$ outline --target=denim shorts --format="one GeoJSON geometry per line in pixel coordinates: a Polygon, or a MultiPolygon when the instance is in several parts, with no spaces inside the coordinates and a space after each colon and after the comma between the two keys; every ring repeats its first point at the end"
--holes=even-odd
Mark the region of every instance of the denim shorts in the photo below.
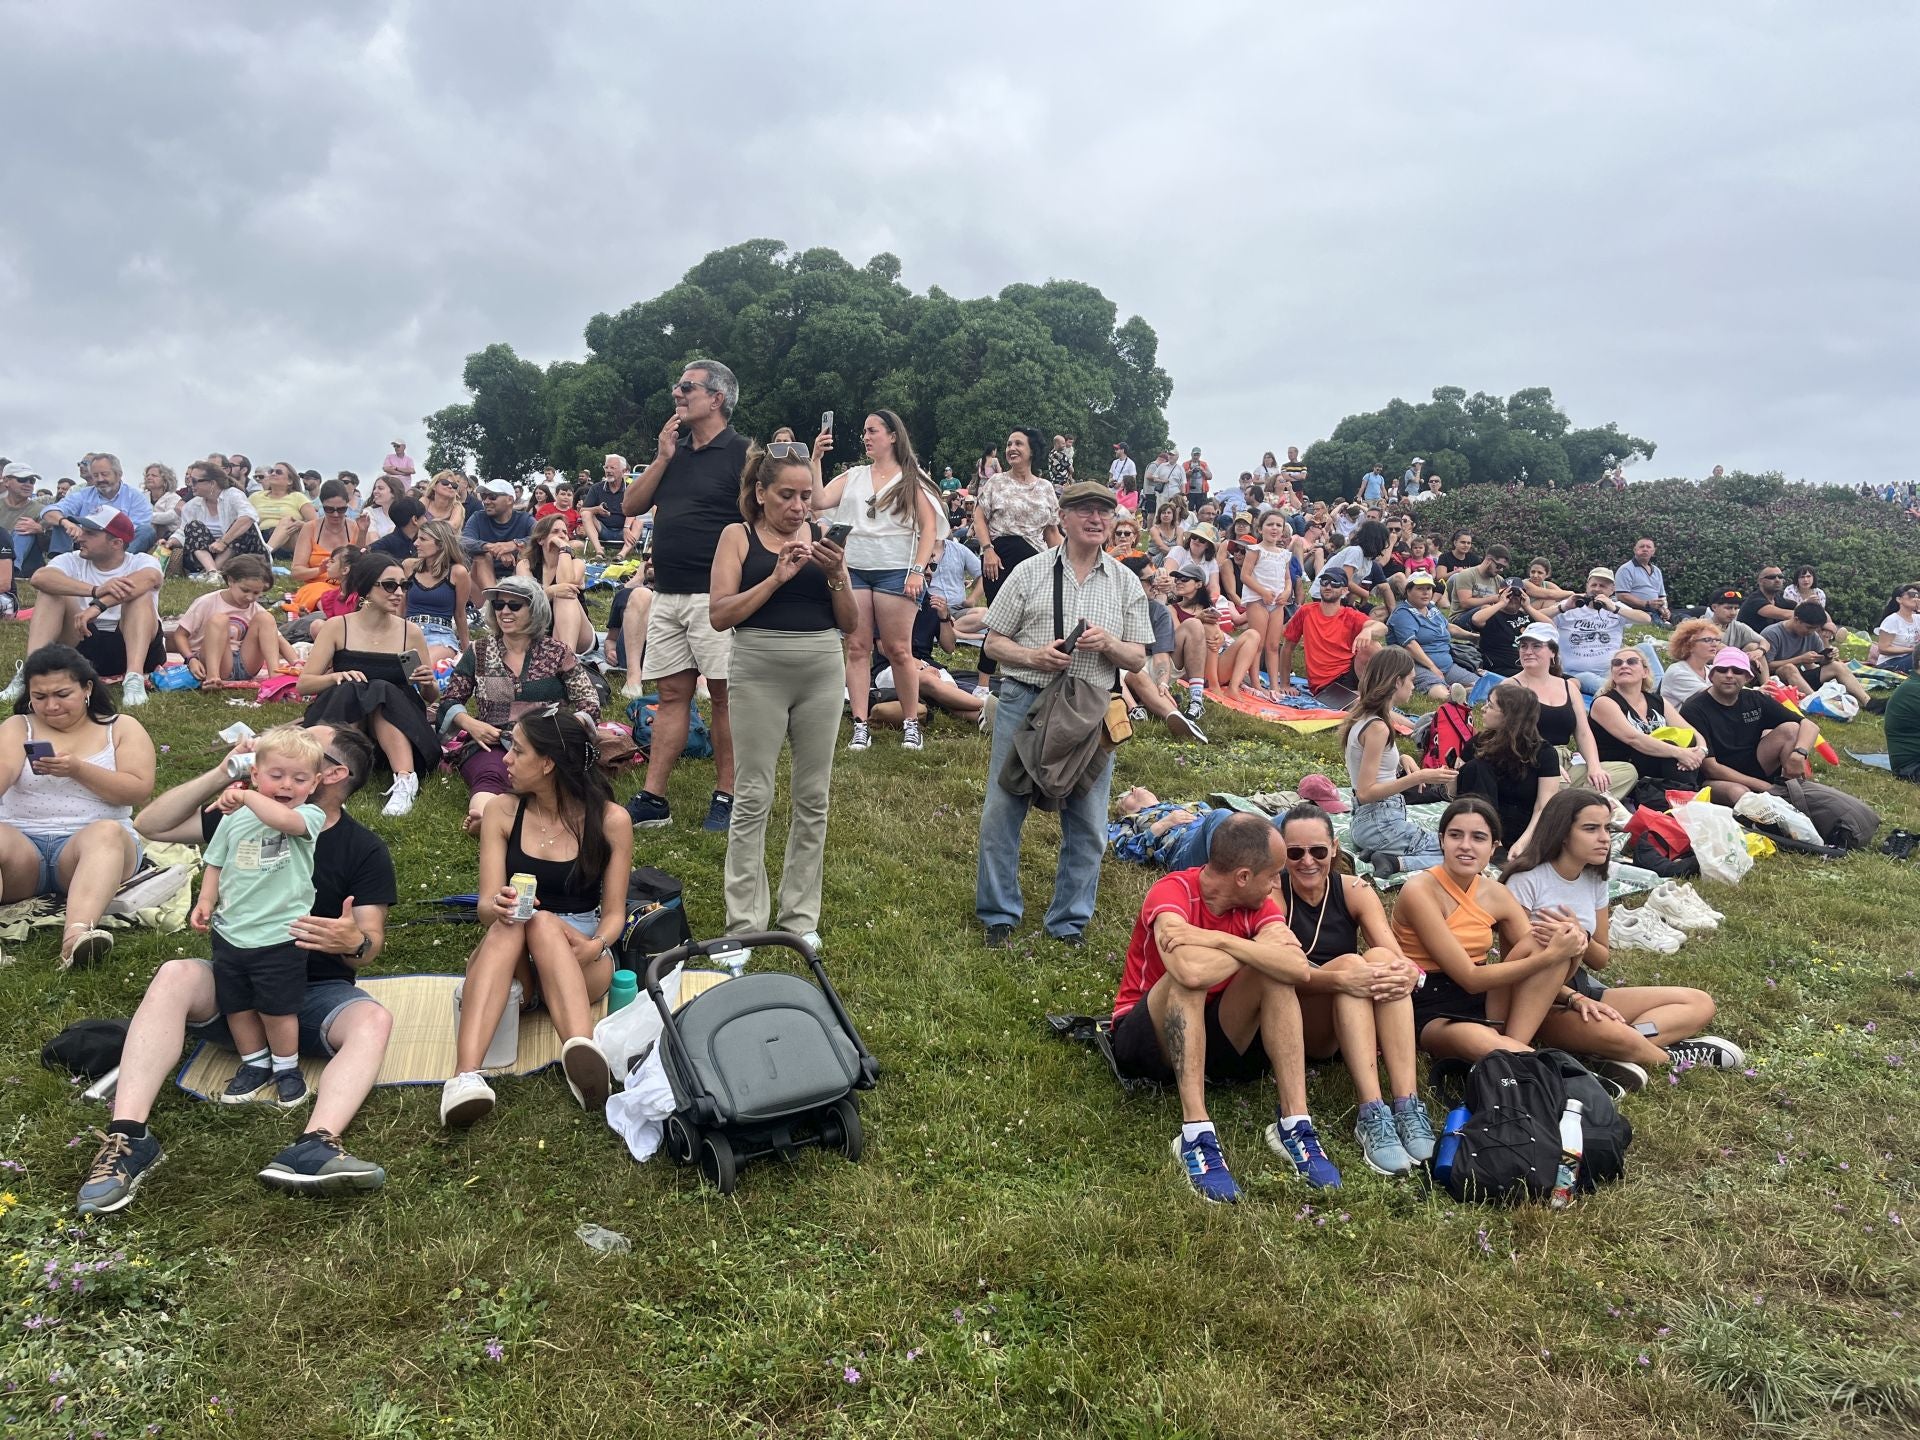
{"type": "MultiPolygon", "coordinates": [[[[854,569],[850,567],[848,573],[853,588],[906,598],[905,586],[909,572],[907,568],[887,569],[854,569]]],[[[925,592],[924,587],[920,601],[924,602],[925,592]]]]}
{"type": "MultiPolygon", "coordinates": [[[[335,1052],[327,1038],[327,1033],[335,1019],[352,1005],[363,1002],[379,1003],[367,992],[342,978],[309,983],[297,1012],[300,1054],[311,1058],[330,1059],[335,1052]]],[[[203,1022],[188,1022],[187,1031],[190,1036],[230,1049],[234,1048],[232,1036],[224,1016],[217,1014],[203,1022]]],[[[198,962],[212,968],[210,961],[202,959],[198,962]]]]}
{"type": "Polygon", "coordinates": [[[450,619],[433,616],[409,616],[407,620],[419,628],[427,644],[459,649],[458,636],[450,619]]]}
{"type": "MultiPolygon", "coordinates": [[[[23,835],[39,853],[40,863],[35,895],[44,895],[56,893],[57,868],[60,857],[70,842],[76,837],[72,834],[47,834],[22,831],[23,835]]],[[[145,852],[136,835],[135,871],[137,871],[145,852]]],[[[131,827],[124,827],[132,834],[131,827]]]]}
{"type": "Polygon", "coordinates": [[[594,911],[560,914],[556,917],[580,934],[591,936],[597,931],[600,923],[600,912],[594,911]]]}

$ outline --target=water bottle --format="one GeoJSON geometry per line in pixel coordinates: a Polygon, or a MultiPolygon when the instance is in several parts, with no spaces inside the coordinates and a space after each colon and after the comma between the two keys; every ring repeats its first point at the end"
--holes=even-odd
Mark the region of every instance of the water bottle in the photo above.
{"type": "Polygon", "coordinates": [[[1560,1121],[1560,1155],[1555,1184],[1550,1197],[1551,1208],[1566,1209],[1575,1199],[1583,1147],[1583,1105],[1579,1100],[1569,1099],[1560,1121]]]}
{"type": "Polygon", "coordinates": [[[1436,1180],[1443,1185],[1449,1180],[1460,1142],[1460,1135],[1471,1114],[1466,1105],[1457,1105],[1449,1111],[1445,1118],[1442,1137],[1437,1148],[1433,1164],[1433,1173],[1436,1180]]]}
{"type": "Polygon", "coordinates": [[[638,979],[636,973],[627,969],[615,969],[608,995],[607,1012],[609,1015],[636,1001],[638,990],[638,979]]]}

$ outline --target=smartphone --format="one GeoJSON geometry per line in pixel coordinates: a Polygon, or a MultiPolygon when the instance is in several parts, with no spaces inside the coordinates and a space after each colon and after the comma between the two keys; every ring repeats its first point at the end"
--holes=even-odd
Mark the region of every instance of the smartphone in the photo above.
{"type": "Polygon", "coordinates": [[[1065,637],[1062,643],[1066,653],[1071,655],[1077,646],[1083,633],[1087,627],[1087,622],[1082,618],[1065,637]]]}
{"type": "Polygon", "coordinates": [[[837,523],[827,533],[825,538],[836,547],[844,547],[852,527],[850,523],[837,523]]]}
{"type": "Polygon", "coordinates": [[[24,746],[25,754],[29,761],[45,760],[52,758],[55,752],[50,742],[37,740],[26,742],[24,746]]]}
{"type": "Polygon", "coordinates": [[[834,429],[835,413],[832,409],[824,410],[820,418],[819,432],[831,435],[834,429]]]}
{"type": "Polygon", "coordinates": [[[410,649],[401,656],[405,673],[410,676],[421,667],[424,662],[419,651],[410,649]]]}

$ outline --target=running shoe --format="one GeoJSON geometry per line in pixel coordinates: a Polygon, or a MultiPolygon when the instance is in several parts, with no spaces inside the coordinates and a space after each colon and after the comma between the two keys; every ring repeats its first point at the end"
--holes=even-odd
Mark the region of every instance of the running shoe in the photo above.
{"type": "Polygon", "coordinates": [[[1710,934],[1717,930],[1723,916],[1706,905],[1692,889],[1669,880],[1655,886],[1643,908],[1659,918],[1662,923],[1685,934],[1710,934]]]}
{"type": "Polygon", "coordinates": [[[715,790],[712,795],[709,810],[702,824],[703,831],[714,833],[725,833],[729,830],[734,801],[733,795],[715,790]]]}
{"type": "Polygon", "coordinates": [[[1702,1067],[1720,1069],[1736,1069],[1746,1066],[1746,1054],[1737,1044],[1718,1036],[1701,1036],[1676,1042],[1665,1047],[1677,1068],[1702,1067]]]}
{"type": "Polygon", "coordinates": [[[1197,722],[1204,713],[1204,692],[1192,694],[1186,707],[1185,714],[1189,720],[1197,722]]]}
{"type": "Polygon", "coordinates": [[[1376,1173],[1389,1176],[1403,1175],[1412,1169],[1413,1159],[1402,1145],[1393,1113],[1384,1102],[1374,1101],[1361,1106],[1357,1117],[1354,1134],[1360,1145],[1365,1164],[1376,1173]]]}
{"type": "Polygon", "coordinates": [[[262,1182],[274,1188],[299,1193],[331,1195],[380,1189],[386,1178],[383,1167],[354,1157],[343,1149],[338,1137],[325,1130],[308,1131],[278,1153],[258,1175],[262,1182]]]}
{"type": "Polygon", "coordinates": [[[130,671],[124,678],[122,685],[121,704],[122,708],[132,708],[142,706],[147,703],[148,696],[144,675],[137,671],[130,671]]]}
{"type": "Polygon", "coordinates": [[[1430,1162],[1435,1152],[1437,1143],[1430,1114],[1422,1101],[1416,1096],[1394,1102],[1393,1117],[1402,1146],[1415,1164],[1424,1164],[1430,1162]]]}
{"type": "Polygon", "coordinates": [[[1190,1142],[1181,1135],[1175,1135],[1172,1145],[1173,1156],[1184,1166],[1191,1186],[1203,1199],[1213,1203],[1237,1203],[1242,1194],[1226,1165],[1214,1131],[1209,1128],[1190,1142]]]}
{"type": "Polygon", "coordinates": [[[1326,1156],[1311,1121],[1307,1119],[1283,1131],[1277,1122],[1266,1127],[1265,1138],[1270,1150],[1291,1162],[1297,1174],[1316,1189],[1336,1189],[1341,1187],[1341,1173],[1326,1156]]]}
{"type": "Polygon", "coordinates": [[[1671,955],[1684,944],[1685,934],[1671,927],[1647,906],[1637,910],[1618,910],[1614,912],[1609,929],[1609,945],[1616,950],[1639,950],[1671,955]]]}
{"type": "Polygon", "coordinates": [[[668,800],[643,789],[628,802],[627,808],[636,828],[660,828],[671,823],[671,814],[668,800]]]}
{"type": "Polygon", "coordinates": [[[1581,1060],[1593,1074],[1605,1080],[1611,1080],[1627,1093],[1637,1093],[1645,1089],[1648,1082],[1648,1074],[1644,1068],[1632,1062],[1593,1056],[1581,1056],[1581,1060]]]}
{"type": "Polygon", "coordinates": [[[399,817],[409,814],[419,794],[419,778],[416,773],[394,774],[392,785],[388,792],[388,801],[380,813],[387,817],[399,817]]]}
{"type": "Polygon", "coordinates": [[[901,748],[912,751],[921,751],[924,747],[920,721],[913,719],[905,719],[902,723],[903,736],[901,748]]]}
{"type": "Polygon", "coordinates": [[[88,1175],[77,1196],[76,1209],[81,1215],[115,1213],[129,1204],[146,1175],[164,1160],[165,1155],[156,1137],[150,1132],[137,1138],[118,1132],[105,1133],[88,1175]]]}
{"type": "Polygon", "coordinates": [[[872,743],[870,728],[866,722],[854,721],[852,727],[852,731],[847,746],[848,752],[863,752],[869,749],[872,743]]]}

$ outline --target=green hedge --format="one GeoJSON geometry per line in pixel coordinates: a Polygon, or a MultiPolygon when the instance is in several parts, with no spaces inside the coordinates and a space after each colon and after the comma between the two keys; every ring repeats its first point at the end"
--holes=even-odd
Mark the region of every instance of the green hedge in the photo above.
{"type": "Polygon", "coordinates": [[[1920,523],[1891,505],[1842,488],[1789,484],[1776,475],[1737,475],[1702,484],[1678,479],[1633,484],[1620,491],[1596,484],[1555,491],[1472,486],[1415,507],[1420,525],[1444,546],[1453,530],[1471,528],[1479,545],[1502,543],[1513,551],[1516,570],[1535,554],[1547,557],[1559,584],[1577,590],[1593,565],[1617,566],[1629,559],[1636,538],[1653,537],[1674,606],[1699,605],[1711,591],[1732,585],[1750,593],[1761,565],[1812,563],[1836,620],[1857,630],[1869,629],[1883,614],[1893,589],[1920,577],[1920,523]]]}

